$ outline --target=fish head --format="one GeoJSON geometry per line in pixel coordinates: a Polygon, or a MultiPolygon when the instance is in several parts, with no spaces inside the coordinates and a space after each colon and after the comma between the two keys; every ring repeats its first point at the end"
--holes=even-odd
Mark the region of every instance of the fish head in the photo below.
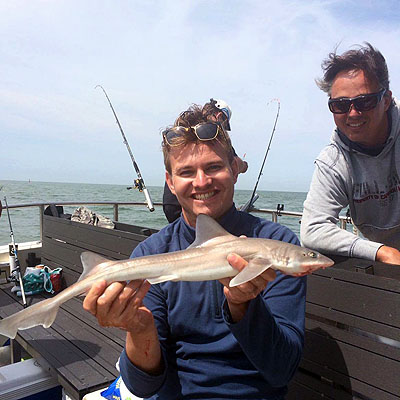
{"type": "Polygon", "coordinates": [[[314,250],[298,246],[299,249],[295,256],[293,256],[288,259],[287,266],[290,271],[289,273],[296,276],[301,276],[306,275],[315,271],[321,268],[324,269],[333,265],[334,261],[322,254],[314,250]]]}
{"type": "Polygon", "coordinates": [[[302,276],[317,270],[320,268],[326,268],[333,265],[334,263],[331,259],[316,251],[301,246],[280,241],[264,239],[258,244],[262,246],[262,250],[257,255],[269,259],[269,263],[273,269],[279,270],[286,274],[297,276],[302,276]]]}

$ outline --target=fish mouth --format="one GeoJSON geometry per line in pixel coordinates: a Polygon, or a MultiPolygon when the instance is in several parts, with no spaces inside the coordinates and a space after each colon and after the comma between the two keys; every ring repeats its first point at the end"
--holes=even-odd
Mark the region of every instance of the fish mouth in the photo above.
{"type": "Polygon", "coordinates": [[[213,191],[209,191],[204,193],[196,193],[192,195],[192,197],[193,199],[202,201],[207,200],[213,197],[214,197],[217,192],[214,189],[213,191]]]}
{"type": "Polygon", "coordinates": [[[334,261],[329,258],[325,256],[321,256],[319,260],[314,263],[309,269],[309,270],[313,271],[321,268],[324,269],[332,266],[333,264],[334,266],[334,261]]]}
{"type": "Polygon", "coordinates": [[[291,274],[289,274],[296,277],[300,277],[308,275],[318,270],[319,269],[325,269],[334,265],[334,261],[329,258],[325,256],[323,256],[313,263],[313,264],[309,265],[300,272],[291,274]]]}

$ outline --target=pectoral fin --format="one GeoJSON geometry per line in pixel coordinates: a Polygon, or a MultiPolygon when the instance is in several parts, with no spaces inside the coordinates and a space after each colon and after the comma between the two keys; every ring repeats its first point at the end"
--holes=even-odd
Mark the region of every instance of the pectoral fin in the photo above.
{"type": "Polygon", "coordinates": [[[251,280],[258,276],[272,266],[272,264],[268,264],[266,260],[262,258],[255,258],[250,260],[248,265],[233,278],[230,282],[229,286],[234,287],[251,280]]]}
{"type": "Polygon", "coordinates": [[[157,277],[149,278],[146,280],[151,284],[156,284],[167,281],[172,281],[177,280],[180,278],[176,275],[170,274],[172,275],[162,275],[157,277]]]}

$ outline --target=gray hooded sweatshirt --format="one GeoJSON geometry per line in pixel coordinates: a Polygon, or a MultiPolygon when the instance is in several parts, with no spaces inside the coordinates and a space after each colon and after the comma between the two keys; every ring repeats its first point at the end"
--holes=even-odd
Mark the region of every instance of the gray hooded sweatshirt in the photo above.
{"type": "Polygon", "coordinates": [[[400,250],[400,130],[400,103],[394,98],[394,105],[388,110],[391,114],[391,132],[382,151],[376,156],[368,155],[349,148],[339,137],[337,130],[333,132],[331,143],[322,150],[315,162],[316,167],[312,179],[309,192],[304,203],[304,209],[301,224],[301,241],[304,246],[327,253],[375,260],[376,252],[383,244],[400,250]],[[339,213],[349,205],[353,222],[365,238],[359,237],[338,227],[339,213]]]}

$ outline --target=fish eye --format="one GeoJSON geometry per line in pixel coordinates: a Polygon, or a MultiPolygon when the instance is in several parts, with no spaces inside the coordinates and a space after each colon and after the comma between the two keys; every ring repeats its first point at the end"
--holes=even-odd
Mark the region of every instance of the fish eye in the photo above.
{"type": "Polygon", "coordinates": [[[317,253],[312,251],[309,251],[307,255],[312,258],[317,258],[317,253]]]}

